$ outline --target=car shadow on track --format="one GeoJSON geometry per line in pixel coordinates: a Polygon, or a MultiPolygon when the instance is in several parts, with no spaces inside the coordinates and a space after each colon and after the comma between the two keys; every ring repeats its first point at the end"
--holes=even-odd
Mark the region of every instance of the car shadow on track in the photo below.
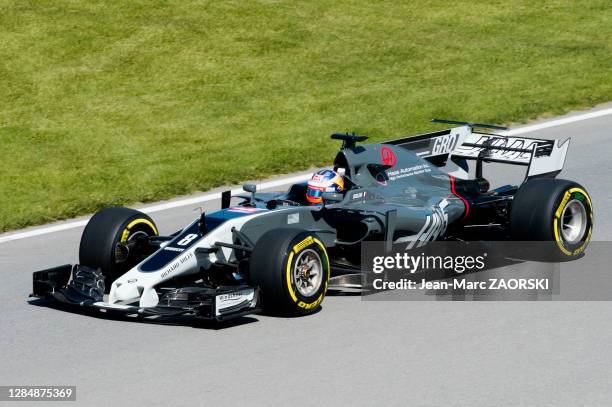
{"type": "Polygon", "coordinates": [[[192,316],[167,316],[154,318],[136,315],[134,316],[101,312],[97,309],[86,308],[75,305],[73,306],[43,299],[38,298],[34,299],[28,299],[28,303],[33,306],[53,309],[72,314],[77,314],[90,317],[115,321],[174,326],[189,326],[195,328],[211,330],[219,330],[237,327],[243,325],[259,322],[254,316],[260,316],[278,319],[292,319],[306,317],[319,313],[323,309],[323,305],[318,307],[310,313],[306,315],[296,316],[288,316],[280,314],[256,312],[252,314],[238,317],[232,319],[221,321],[215,321],[199,319],[192,316]]]}
{"type": "Polygon", "coordinates": [[[84,308],[79,306],[72,306],[54,302],[43,299],[29,299],[28,303],[33,306],[38,307],[51,308],[59,311],[107,320],[160,325],[177,326],[187,326],[195,328],[211,330],[218,330],[231,328],[252,323],[259,322],[259,320],[251,316],[241,316],[233,319],[222,321],[214,321],[198,319],[194,317],[184,316],[167,316],[154,318],[136,315],[132,316],[100,312],[101,310],[84,308]]]}

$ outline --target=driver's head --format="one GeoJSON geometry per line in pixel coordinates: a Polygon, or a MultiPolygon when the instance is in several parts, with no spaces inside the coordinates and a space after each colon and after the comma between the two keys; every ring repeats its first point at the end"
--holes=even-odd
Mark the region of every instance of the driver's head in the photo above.
{"type": "Polygon", "coordinates": [[[306,194],[306,199],[311,203],[317,204],[323,202],[322,194],[325,192],[344,192],[344,178],[334,171],[326,169],[316,172],[308,183],[308,186],[306,194]]]}

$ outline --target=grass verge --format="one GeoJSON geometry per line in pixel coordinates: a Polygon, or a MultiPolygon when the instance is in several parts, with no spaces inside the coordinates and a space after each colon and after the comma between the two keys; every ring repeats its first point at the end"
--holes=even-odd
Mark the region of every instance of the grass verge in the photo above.
{"type": "Polygon", "coordinates": [[[434,128],[427,121],[434,117],[498,123],[519,122],[612,100],[612,10],[609,1],[518,1],[470,2],[320,1],[132,1],[128,2],[0,0],[0,230],[8,230],[92,212],[106,205],[151,201],[227,184],[329,164],[338,145],[327,138],[333,131],[358,131],[379,140],[434,128]]]}

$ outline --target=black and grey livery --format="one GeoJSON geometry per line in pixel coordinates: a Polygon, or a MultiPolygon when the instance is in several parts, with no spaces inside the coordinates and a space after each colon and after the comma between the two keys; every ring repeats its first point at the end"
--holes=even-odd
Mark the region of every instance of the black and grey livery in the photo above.
{"type": "Polygon", "coordinates": [[[591,200],[584,188],[573,182],[554,179],[563,166],[569,143],[513,136],[498,126],[458,122],[459,126],[448,130],[374,144],[362,144],[367,137],[350,134],[334,134],[331,138],[343,141],[332,167],[345,178],[345,192],[324,194],[323,205],[310,205],[306,199],[306,182],[294,184],[285,192],[258,193],[254,185],[247,184],[238,204],[232,207],[229,192],[223,193],[220,211],[201,215],[183,229],[169,236],[160,236],[154,223],[147,215],[131,209],[118,207],[107,208],[94,215],[83,232],[80,248],[80,265],[69,265],[34,273],[34,295],[69,304],[144,316],[190,315],[219,320],[253,312],[263,306],[268,312],[289,315],[308,314],[317,309],[325,296],[330,280],[361,272],[360,259],[361,242],[382,241],[386,250],[400,244],[411,250],[436,240],[522,239],[551,241],[560,255],[570,258],[581,255],[590,240],[593,222],[591,200]],[[526,178],[520,186],[509,185],[491,190],[482,170],[483,162],[497,162],[526,166],[526,178]],[[469,162],[475,162],[474,176],[468,176],[469,162]]]}

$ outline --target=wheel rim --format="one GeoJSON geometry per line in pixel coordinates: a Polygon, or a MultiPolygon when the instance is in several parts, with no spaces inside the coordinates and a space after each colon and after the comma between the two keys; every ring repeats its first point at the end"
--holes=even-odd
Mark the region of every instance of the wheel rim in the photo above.
{"type": "Polygon", "coordinates": [[[322,279],[322,263],[320,255],[315,251],[311,249],[306,249],[299,254],[293,266],[293,275],[296,288],[301,295],[308,297],[317,292],[321,285],[322,279]]]}
{"type": "Polygon", "coordinates": [[[137,231],[130,235],[125,244],[118,242],[115,247],[115,262],[117,264],[126,262],[128,260],[130,253],[130,247],[128,244],[135,241],[136,237],[143,236],[147,237],[150,235],[144,231],[137,231]]]}
{"type": "Polygon", "coordinates": [[[561,216],[561,230],[563,239],[568,243],[572,244],[581,241],[586,230],[587,222],[587,214],[585,206],[581,201],[574,199],[567,203],[561,216]]]}

